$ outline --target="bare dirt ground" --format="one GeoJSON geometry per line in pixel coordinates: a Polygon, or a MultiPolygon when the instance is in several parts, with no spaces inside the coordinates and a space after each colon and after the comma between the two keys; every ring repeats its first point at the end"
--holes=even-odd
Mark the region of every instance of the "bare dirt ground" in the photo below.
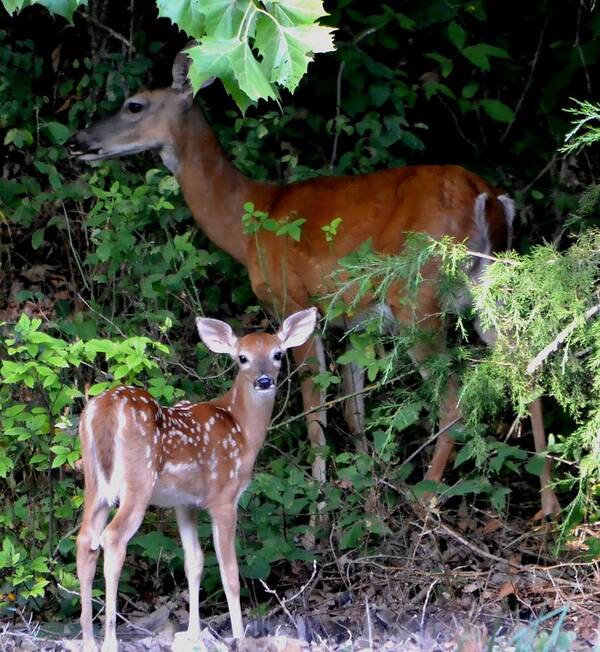
{"type": "MultiPolygon", "coordinates": [[[[305,564],[275,585],[264,585],[264,601],[269,600],[270,610],[260,617],[246,610],[247,640],[239,644],[228,639],[228,617],[225,606],[218,606],[218,615],[204,620],[201,645],[178,648],[208,652],[305,652],[353,652],[370,650],[419,651],[449,651],[600,650],[600,562],[583,560],[587,538],[600,536],[600,525],[582,527],[558,559],[550,553],[556,532],[549,526],[516,519],[507,522],[483,511],[472,509],[421,518],[407,509],[398,521],[397,535],[375,554],[351,552],[340,557],[322,550],[318,565],[305,564]]],[[[171,650],[174,635],[187,626],[187,597],[184,591],[168,596],[157,596],[153,602],[131,602],[124,606],[118,633],[122,652],[134,652],[171,650]]],[[[12,622],[0,627],[0,650],[79,650],[78,623],[41,623],[18,612],[12,622]]],[[[101,618],[95,620],[100,634],[101,618]]]]}

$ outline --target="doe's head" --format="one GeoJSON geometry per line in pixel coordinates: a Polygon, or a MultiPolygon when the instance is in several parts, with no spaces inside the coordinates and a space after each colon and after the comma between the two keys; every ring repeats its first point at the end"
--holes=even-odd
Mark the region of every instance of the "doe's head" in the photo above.
{"type": "Polygon", "coordinates": [[[209,318],[197,318],[196,322],[200,338],[211,351],[218,353],[227,353],[238,364],[238,374],[252,386],[253,390],[259,394],[271,395],[275,393],[277,379],[283,356],[286,350],[304,344],[311,336],[316,326],[317,312],[316,308],[310,308],[295,313],[288,317],[275,334],[259,333],[251,334],[238,338],[226,322],[209,318]]]}
{"type": "MultiPolygon", "coordinates": [[[[170,153],[180,140],[185,141],[187,134],[180,126],[182,118],[191,109],[193,100],[193,91],[188,78],[188,73],[191,60],[188,55],[188,49],[196,43],[191,41],[177,54],[172,70],[173,81],[171,87],[154,90],[142,90],[127,98],[117,113],[85,129],[77,131],[66,143],[70,153],[84,161],[94,161],[134,154],[148,150],[158,150],[161,154],[166,153],[167,162],[170,153]]],[[[214,78],[210,78],[202,84],[202,88],[213,82],[214,78]]]]}

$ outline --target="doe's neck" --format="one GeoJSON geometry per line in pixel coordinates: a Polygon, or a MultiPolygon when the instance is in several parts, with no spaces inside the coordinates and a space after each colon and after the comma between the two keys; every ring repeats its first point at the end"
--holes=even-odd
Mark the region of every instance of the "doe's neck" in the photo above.
{"type": "Polygon", "coordinates": [[[278,191],[278,185],[251,180],[241,173],[228,159],[199,107],[193,106],[188,112],[182,115],[174,126],[173,142],[161,151],[163,161],[177,177],[185,199],[196,221],[210,240],[241,263],[246,265],[248,236],[243,232],[241,218],[244,211],[243,204],[251,201],[257,210],[268,211],[278,191]]]}

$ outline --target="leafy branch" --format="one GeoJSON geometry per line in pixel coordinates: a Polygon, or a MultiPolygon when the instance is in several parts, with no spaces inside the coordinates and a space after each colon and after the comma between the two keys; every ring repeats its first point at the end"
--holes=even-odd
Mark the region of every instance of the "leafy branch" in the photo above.
{"type": "Polygon", "coordinates": [[[573,129],[565,135],[565,145],[560,149],[564,153],[572,153],[580,151],[583,148],[600,140],[600,126],[597,121],[600,121],[600,104],[594,104],[588,101],[573,100],[576,105],[565,110],[576,118],[573,129]]]}
{"type": "MultiPolygon", "coordinates": [[[[188,51],[192,62],[189,73],[191,82],[196,93],[209,78],[218,77],[243,112],[260,99],[279,99],[279,86],[293,92],[304,75],[314,54],[334,50],[333,29],[316,22],[326,15],[321,0],[157,0],[158,16],[168,18],[176,26],[199,43],[188,51]]],[[[0,0],[9,14],[14,14],[33,4],[41,4],[54,14],[60,15],[72,24],[74,11],[80,6],[87,5],[87,0],[0,0]]]]}

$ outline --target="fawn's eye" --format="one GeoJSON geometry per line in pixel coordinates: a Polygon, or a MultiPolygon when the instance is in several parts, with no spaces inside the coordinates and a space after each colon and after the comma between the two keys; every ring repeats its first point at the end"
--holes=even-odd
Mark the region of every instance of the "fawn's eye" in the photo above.
{"type": "Polygon", "coordinates": [[[248,362],[248,358],[244,355],[242,354],[238,356],[239,362],[242,364],[244,364],[248,362]]]}
{"type": "Polygon", "coordinates": [[[137,113],[141,112],[144,108],[144,104],[137,102],[129,102],[127,106],[127,109],[132,113],[137,113]]]}
{"type": "Polygon", "coordinates": [[[277,351],[273,354],[273,358],[275,361],[279,361],[282,359],[282,355],[283,355],[281,351],[277,351]]]}

